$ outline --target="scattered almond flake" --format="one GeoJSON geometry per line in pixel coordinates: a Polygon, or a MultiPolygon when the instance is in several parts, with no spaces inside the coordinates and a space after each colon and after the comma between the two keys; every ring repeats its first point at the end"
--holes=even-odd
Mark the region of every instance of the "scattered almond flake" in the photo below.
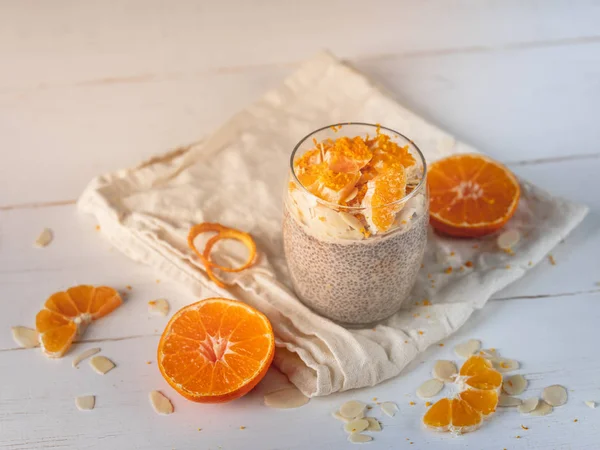
{"type": "Polygon", "coordinates": [[[491,348],[489,349],[484,349],[480,350],[478,354],[483,357],[487,359],[491,359],[499,357],[495,348],[491,348]]]}
{"type": "Polygon", "coordinates": [[[308,403],[309,398],[303,395],[301,391],[294,387],[288,388],[269,393],[264,396],[264,404],[269,407],[277,409],[291,409],[300,407],[308,403]]]}
{"type": "Polygon", "coordinates": [[[171,402],[165,395],[160,392],[155,390],[149,393],[149,399],[151,404],[153,408],[156,413],[162,415],[166,415],[170,414],[174,412],[173,406],[171,402]]]}
{"type": "Polygon", "coordinates": [[[513,371],[519,369],[520,365],[517,361],[509,359],[504,359],[498,358],[500,359],[493,359],[492,362],[495,368],[498,372],[503,373],[513,371]]]}
{"type": "Polygon", "coordinates": [[[153,315],[165,316],[169,313],[170,307],[169,302],[165,299],[160,299],[156,300],[148,301],[148,312],[153,315]]]}
{"type": "Polygon", "coordinates": [[[360,414],[364,414],[364,409],[365,411],[366,404],[353,400],[352,400],[345,403],[340,407],[339,412],[341,416],[346,418],[351,419],[357,418],[360,414]]]}
{"type": "Polygon", "coordinates": [[[332,416],[336,419],[346,423],[350,421],[351,419],[346,418],[342,416],[339,412],[340,411],[335,411],[337,412],[332,413],[332,416]]]}
{"type": "Polygon", "coordinates": [[[566,389],[562,386],[558,385],[554,385],[544,388],[541,396],[543,400],[551,406],[555,407],[564,405],[567,402],[568,396],[566,389]]]}
{"type": "Polygon", "coordinates": [[[344,425],[344,430],[348,433],[359,433],[367,429],[369,425],[369,424],[368,420],[364,419],[354,419],[344,425]]]}
{"type": "Polygon", "coordinates": [[[522,404],[522,400],[518,398],[503,394],[500,394],[498,402],[498,406],[501,407],[512,407],[519,406],[519,408],[522,404]]]}
{"type": "Polygon", "coordinates": [[[554,257],[552,256],[554,255],[549,254],[548,257],[548,259],[551,265],[556,265],[556,262],[554,257]]]}
{"type": "Polygon", "coordinates": [[[481,341],[473,339],[471,339],[454,347],[454,350],[457,355],[458,356],[464,359],[467,359],[474,354],[480,350],[481,346],[481,341]]]}
{"type": "Polygon", "coordinates": [[[99,374],[105,374],[117,366],[109,359],[103,356],[95,356],[90,359],[89,363],[92,368],[99,374]]]}
{"type": "Polygon", "coordinates": [[[382,430],[380,422],[376,419],[371,417],[366,418],[367,422],[368,420],[369,425],[366,431],[374,432],[378,432],[382,430]]]}
{"type": "Polygon", "coordinates": [[[34,244],[36,247],[41,248],[48,246],[52,241],[53,239],[53,234],[51,229],[45,228],[40,234],[37,238],[34,244]]]}
{"type": "Polygon", "coordinates": [[[392,402],[385,402],[380,405],[380,406],[383,413],[390,417],[394,417],[394,416],[398,410],[398,408],[396,404],[392,402]]]}
{"type": "Polygon", "coordinates": [[[553,411],[553,407],[541,399],[538,403],[537,407],[530,413],[533,416],[544,416],[549,414],[553,411]]]}
{"type": "MultiPolygon", "coordinates": [[[[441,381],[446,382],[452,382],[457,374],[458,370],[454,362],[446,360],[437,360],[434,366],[432,373],[433,377],[441,381]]],[[[444,344],[439,344],[442,346],[444,344]]]]}
{"type": "Polygon", "coordinates": [[[33,329],[21,326],[15,326],[11,327],[12,337],[16,344],[23,348],[32,348],[40,346],[39,337],[37,331],[33,329]]]}
{"type": "Polygon", "coordinates": [[[584,403],[590,408],[595,409],[596,407],[596,403],[593,401],[585,401],[584,403]]]}
{"type": "Polygon", "coordinates": [[[430,398],[435,396],[442,390],[444,386],[444,382],[438,379],[434,378],[424,382],[416,391],[417,396],[423,399],[430,398]]]}
{"type": "Polygon", "coordinates": [[[95,396],[91,395],[89,396],[80,396],[75,398],[75,403],[77,408],[81,411],[85,411],[94,409],[95,403],[95,396]]]}
{"type": "Polygon", "coordinates": [[[354,443],[365,443],[371,441],[373,438],[370,436],[362,434],[354,433],[349,435],[348,440],[349,442],[354,443]]]}
{"type": "Polygon", "coordinates": [[[519,395],[524,392],[528,384],[526,379],[521,375],[514,375],[507,378],[503,381],[503,391],[510,395],[519,395]]]}
{"type": "Polygon", "coordinates": [[[520,240],[520,235],[519,231],[512,229],[514,230],[508,230],[499,235],[496,241],[499,248],[503,250],[512,250],[520,240]]]}
{"type": "Polygon", "coordinates": [[[72,362],[72,366],[77,369],[78,364],[89,357],[94,355],[100,352],[102,350],[99,348],[91,348],[81,353],[74,358],[72,362]]]}
{"type": "MultiPolygon", "coordinates": [[[[518,406],[517,410],[522,414],[526,414],[530,413],[536,409],[540,400],[537,398],[529,398],[520,403],[522,404],[518,406]]],[[[502,398],[502,394],[500,397],[502,398]]]]}

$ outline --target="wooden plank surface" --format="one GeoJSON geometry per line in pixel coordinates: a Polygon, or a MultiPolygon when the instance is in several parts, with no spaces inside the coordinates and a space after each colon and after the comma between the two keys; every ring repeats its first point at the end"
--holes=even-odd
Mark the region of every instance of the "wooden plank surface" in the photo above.
{"type": "Polygon", "coordinates": [[[0,154],[0,303],[4,309],[0,322],[0,448],[18,449],[41,448],[314,449],[351,448],[341,427],[329,414],[347,399],[395,400],[402,410],[394,419],[383,419],[384,429],[369,448],[471,448],[596,449],[599,441],[597,411],[585,407],[584,400],[600,401],[600,365],[595,359],[595,330],[600,314],[600,159],[597,105],[600,101],[600,3],[596,1],[440,1],[314,2],[260,1],[256,2],[126,1],[85,2],[28,0],[0,2],[0,154]],[[508,164],[520,176],[556,194],[591,206],[591,213],[577,230],[553,251],[557,265],[542,262],[525,277],[503,290],[443,347],[430,348],[399,377],[375,387],[313,400],[302,409],[280,412],[263,407],[261,389],[229,405],[197,405],[179,398],[163,381],[155,365],[154,351],[166,319],[148,316],[146,302],[151,299],[168,298],[174,310],[196,299],[186,291],[131,261],[101,239],[92,219],[78,214],[72,202],[92,176],[131,165],[170,148],[197,140],[281,81],[305,59],[326,47],[384,86],[403,103],[473,145],[508,164]],[[531,381],[527,395],[538,395],[545,385],[561,383],[569,388],[570,402],[546,418],[523,418],[515,411],[502,411],[479,432],[459,438],[429,433],[419,425],[424,406],[413,392],[428,377],[435,358],[452,358],[452,345],[474,337],[523,363],[521,372],[531,381]],[[122,308],[91,327],[73,353],[98,345],[119,367],[103,377],[92,372],[86,362],[74,370],[69,359],[48,362],[38,351],[17,349],[9,334],[10,325],[32,325],[35,313],[49,293],[80,283],[101,283],[116,286],[128,296],[122,308]],[[153,414],[146,396],[151,389],[161,389],[175,402],[176,414],[163,418],[153,414]],[[86,414],[75,410],[75,395],[97,394],[97,409],[86,414]],[[54,229],[55,241],[46,249],[33,249],[33,241],[44,226],[54,229]]]}

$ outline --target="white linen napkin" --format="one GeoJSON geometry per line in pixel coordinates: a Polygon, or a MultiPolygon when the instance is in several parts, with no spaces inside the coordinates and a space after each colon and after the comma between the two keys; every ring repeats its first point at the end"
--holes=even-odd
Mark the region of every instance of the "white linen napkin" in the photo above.
{"type": "MultiPolygon", "coordinates": [[[[512,256],[497,248],[495,235],[475,241],[443,238],[430,231],[424,263],[411,297],[400,312],[373,329],[347,330],[313,313],[298,300],[290,288],[282,247],[282,196],[292,149],[301,138],[318,127],[345,121],[379,123],[399,131],[414,140],[429,162],[456,153],[476,151],[398,104],[365,77],[325,52],[305,63],[279,87],[236,115],[206,140],[153,159],[136,167],[97,177],[85,189],[78,202],[80,209],[97,217],[103,233],[116,247],[135,260],[151,266],[202,296],[210,295],[209,290],[221,296],[242,300],[262,311],[269,317],[275,331],[277,349],[274,363],[306,396],[318,396],[376,384],[397,375],[420,352],[456,331],[475,310],[483,307],[492,294],[522,276],[575,227],[587,213],[586,207],[558,199],[523,181],[522,196],[517,213],[506,227],[518,229],[523,236],[512,256]],[[258,266],[230,278],[236,287],[226,291],[215,286],[206,276],[202,265],[187,247],[186,237],[191,224],[205,221],[216,222],[250,232],[255,238],[263,256],[258,266]],[[471,260],[472,268],[462,265],[471,260]]],[[[235,260],[242,260],[237,247],[229,245],[219,250],[235,260]]]]}

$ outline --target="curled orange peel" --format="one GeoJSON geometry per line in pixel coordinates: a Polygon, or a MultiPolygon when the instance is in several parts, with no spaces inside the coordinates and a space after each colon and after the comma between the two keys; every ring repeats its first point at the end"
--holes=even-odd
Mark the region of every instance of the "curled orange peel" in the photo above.
{"type": "Polygon", "coordinates": [[[188,245],[201,260],[203,262],[207,274],[212,281],[220,287],[224,288],[230,286],[218,279],[214,273],[213,269],[216,268],[225,272],[234,273],[240,272],[252,266],[256,257],[257,249],[256,244],[250,234],[215,223],[209,223],[207,222],[195,225],[191,228],[188,237],[188,245]],[[244,244],[249,250],[249,255],[247,260],[242,266],[234,268],[220,265],[210,260],[210,256],[212,249],[216,243],[223,239],[232,239],[237,240],[244,244]],[[195,245],[194,241],[197,236],[206,232],[216,232],[217,234],[209,239],[206,244],[203,252],[200,252],[195,245]]]}

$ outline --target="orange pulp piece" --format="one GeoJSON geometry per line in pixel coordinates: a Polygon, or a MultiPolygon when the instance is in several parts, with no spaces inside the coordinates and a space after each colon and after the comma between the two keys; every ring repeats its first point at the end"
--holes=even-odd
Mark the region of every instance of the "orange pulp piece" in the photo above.
{"type": "Polygon", "coordinates": [[[387,231],[394,223],[396,214],[404,206],[400,204],[390,204],[403,198],[406,194],[406,171],[402,165],[400,165],[382,174],[377,176],[367,183],[368,187],[373,189],[371,201],[371,219],[373,223],[379,231],[387,231]]]}
{"type": "Polygon", "coordinates": [[[458,433],[464,433],[476,430],[481,425],[483,418],[492,415],[495,411],[498,401],[498,392],[502,383],[502,377],[500,373],[493,369],[490,361],[480,356],[472,356],[464,363],[459,372],[458,381],[464,389],[454,398],[445,398],[440,400],[428,409],[423,418],[423,423],[429,428],[439,431],[450,431],[458,433]]]}
{"type": "Polygon", "coordinates": [[[43,309],[39,311],[36,317],[36,329],[39,334],[42,351],[49,357],[54,358],[62,357],[69,348],[76,337],[82,334],[89,323],[108,314],[121,305],[122,300],[119,294],[115,289],[105,286],[96,287],[88,285],[81,285],[69,288],[67,291],[54,293],[46,301],[43,309]]]}
{"type": "Polygon", "coordinates": [[[170,320],[163,333],[158,346],[157,359],[161,373],[167,382],[181,395],[193,401],[204,403],[219,403],[234,400],[248,393],[265,375],[273,359],[275,339],[270,322],[263,314],[242,302],[221,298],[210,298],[187,306],[178,311],[170,320]]]}
{"type": "Polygon", "coordinates": [[[367,165],[373,156],[372,152],[360,136],[357,136],[353,138],[343,137],[336,139],[332,147],[328,149],[325,158],[328,164],[328,168],[333,171],[347,173],[357,172],[367,165]]]}
{"type": "Polygon", "coordinates": [[[201,260],[210,279],[220,287],[224,288],[228,285],[219,280],[213,272],[213,268],[232,273],[240,272],[250,267],[254,264],[257,251],[256,244],[251,235],[242,231],[224,226],[217,223],[210,223],[206,222],[192,226],[188,234],[188,246],[201,260]],[[235,268],[225,267],[214,262],[210,259],[210,254],[214,245],[221,239],[234,239],[243,243],[249,249],[249,255],[247,260],[242,266],[235,268]],[[206,232],[216,232],[217,234],[209,239],[206,244],[203,252],[200,252],[195,245],[194,241],[197,236],[206,232]]]}
{"type": "Polygon", "coordinates": [[[432,226],[439,231],[448,235],[458,237],[477,237],[489,234],[503,227],[515,213],[520,196],[520,188],[517,178],[503,165],[485,156],[477,154],[461,154],[448,157],[431,164],[428,174],[428,183],[430,194],[430,221],[432,226]]]}

